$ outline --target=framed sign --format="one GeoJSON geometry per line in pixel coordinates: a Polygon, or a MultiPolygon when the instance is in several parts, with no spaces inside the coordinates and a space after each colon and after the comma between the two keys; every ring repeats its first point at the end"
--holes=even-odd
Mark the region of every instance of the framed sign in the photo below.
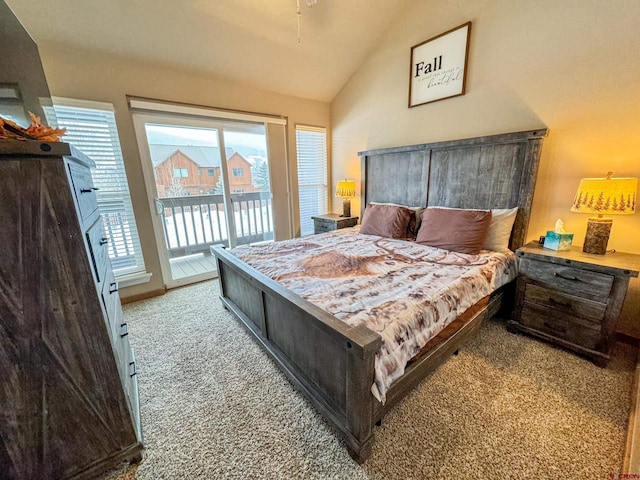
{"type": "Polygon", "coordinates": [[[409,108],[456,96],[464,95],[471,21],[412,47],[411,54],[409,96],[409,108]]]}

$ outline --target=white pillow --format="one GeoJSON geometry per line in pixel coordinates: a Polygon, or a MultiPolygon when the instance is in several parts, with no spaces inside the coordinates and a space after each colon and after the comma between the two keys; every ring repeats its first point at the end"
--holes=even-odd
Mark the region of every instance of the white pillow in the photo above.
{"type": "Polygon", "coordinates": [[[492,217],[488,233],[483,246],[484,249],[500,252],[504,252],[509,250],[509,242],[512,230],[516,217],[518,208],[516,207],[511,209],[491,209],[492,217]]]}

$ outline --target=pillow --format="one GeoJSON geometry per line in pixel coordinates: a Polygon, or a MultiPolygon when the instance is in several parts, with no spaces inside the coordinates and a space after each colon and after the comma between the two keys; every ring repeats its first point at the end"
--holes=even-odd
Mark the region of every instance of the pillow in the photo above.
{"type": "Polygon", "coordinates": [[[407,229],[412,212],[411,210],[405,207],[392,205],[372,204],[368,204],[365,209],[361,223],[360,233],[375,235],[391,238],[407,239],[407,229]]]}
{"type": "Polygon", "coordinates": [[[500,252],[504,252],[509,250],[509,242],[512,230],[517,215],[518,207],[510,209],[491,209],[492,215],[488,233],[483,246],[484,249],[500,252]]]}
{"type": "Polygon", "coordinates": [[[422,212],[422,222],[416,240],[419,243],[435,247],[467,254],[476,254],[482,249],[491,221],[491,211],[481,210],[473,210],[430,207],[422,212]]]}
{"type": "Polygon", "coordinates": [[[411,216],[409,222],[407,231],[408,237],[415,238],[419,229],[420,225],[422,212],[424,209],[424,207],[409,207],[409,206],[391,203],[374,202],[370,202],[371,205],[387,205],[407,208],[407,209],[411,210],[411,216]]]}

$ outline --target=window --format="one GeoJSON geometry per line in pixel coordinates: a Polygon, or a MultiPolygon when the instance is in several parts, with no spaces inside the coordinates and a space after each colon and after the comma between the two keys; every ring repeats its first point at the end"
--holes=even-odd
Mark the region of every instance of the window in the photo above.
{"type": "Polygon", "coordinates": [[[198,168],[198,176],[202,176],[202,168],[198,168]]]}
{"type": "Polygon", "coordinates": [[[243,175],[243,168],[232,168],[232,175],[235,177],[242,177],[243,175]]]}
{"type": "Polygon", "coordinates": [[[296,141],[300,221],[300,235],[314,234],[314,228],[312,216],[326,213],[328,209],[328,171],[327,160],[326,129],[296,125],[296,141]]]}
{"type": "MultiPolygon", "coordinates": [[[[53,112],[49,111],[51,107],[45,107],[47,115],[56,118],[58,126],[67,128],[63,140],[73,145],[94,160],[96,167],[91,171],[94,184],[98,189],[96,193],[106,233],[109,239],[108,250],[114,273],[117,277],[144,273],[145,267],[132,205],[112,104],[57,98],[53,97],[53,112]]],[[[131,278],[121,284],[132,285],[149,277],[145,274],[137,281],[131,278]]]]}
{"type": "Polygon", "coordinates": [[[188,176],[188,169],[186,168],[173,168],[173,177],[176,178],[187,178],[188,176]]]}
{"type": "Polygon", "coordinates": [[[208,176],[215,176],[215,172],[213,168],[209,169],[208,170],[208,176]]]}

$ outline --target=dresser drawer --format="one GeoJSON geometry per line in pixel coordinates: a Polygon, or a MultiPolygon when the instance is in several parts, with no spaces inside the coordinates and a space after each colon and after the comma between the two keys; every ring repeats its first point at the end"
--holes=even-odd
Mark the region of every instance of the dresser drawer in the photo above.
{"type": "Polygon", "coordinates": [[[520,273],[523,277],[549,285],[552,289],[572,295],[597,300],[605,301],[609,296],[614,280],[614,276],[596,272],[524,258],[521,258],[519,264],[520,273]]]}
{"type": "Polygon", "coordinates": [[[109,263],[108,256],[108,248],[107,246],[108,240],[104,232],[104,227],[100,216],[98,219],[86,232],[87,242],[89,246],[89,252],[96,276],[97,282],[99,283],[103,281],[109,263]]]}
{"type": "Polygon", "coordinates": [[[129,403],[130,409],[134,422],[138,439],[142,441],[142,433],[140,415],[139,398],[138,394],[137,373],[135,369],[136,362],[133,349],[130,349],[129,366],[129,370],[128,375],[125,380],[125,389],[129,403]]]}
{"type": "Polygon", "coordinates": [[[595,350],[601,338],[601,324],[594,322],[590,322],[580,318],[565,314],[559,315],[556,310],[538,305],[525,302],[522,309],[520,319],[520,323],[525,326],[554,337],[588,349],[595,350]]]}
{"type": "Polygon", "coordinates": [[[85,220],[97,211],[98,205],[95,191],[98,190],[94,186],[90,171],[89,169],[80,165],[73,163],[69,163],[68,166],[72,186],[77,203],[81,218],[85,220]]]}
{"type": "Polygon", "coordinates": [[[123,323],[123,314],[116,282],[113,273],[111,269],[107,269],[105,280],[102,285],[101,297],[105,309],[107,326],[114,341],[121,334],[121,326],[123,323]]]}
{"type": "Polygon", "coordinates": [[[116,357],[118,361],[118,367],[125,389],[129,387],[131,375],[135,372],[133,365],[134,362],[132,350],[130,346],[127,324],[122,321],[118,334],[115,338],[114,349],[116,352],[116,357]]]}
{"type": "Polygon", "coordinates": [[[524,301],[552,309],[558,311],[562,316],[566,314],[584,318],[595,322],[600,323],[604,317],[606,309],[606,304],[559,292],[555,290],[528,283],[525,287],[525,292],[524,301]]]}

